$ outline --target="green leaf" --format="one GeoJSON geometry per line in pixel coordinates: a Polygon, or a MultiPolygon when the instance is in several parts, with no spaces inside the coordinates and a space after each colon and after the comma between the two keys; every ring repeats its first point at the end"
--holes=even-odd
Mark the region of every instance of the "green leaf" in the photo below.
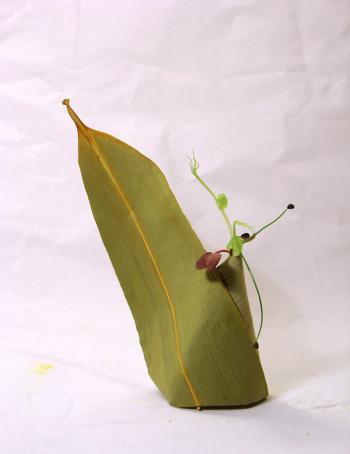
{"type": "Polygon", "coordinates": [[[219,209],[222,210],[226,209],[228,205],[228,199],[227,197],[223,192],[216,197],[216,203],[219,209]]]}
{"type": "Polygon", "coordinates": [[[242,253],[243,247],[243,239],[237,236],[234,236],[230,241],[228,244],[227,248],[230,249],[234,250],[233,251],[234,256],[238,257],[242,253]]]}
{"type": "MultiPolygon", "coordinates": [[[[78,117],[65,99],[68,111],[78,128],[79,165],[93,215],[103,242],[113,266],[133,316],[150,377],[168,401],[175,406],[186,407],[246,405],[265,399],[268,391],[257,351],[253,347],[255,336],[231,293],[243,295],[245,290],[240,258],[232,256],[215,270],[208,272],[195,269],[195,263],[205,250],[177,201],[163,173],[151,160],[130,146],[110,135],[87,127],[78,117]],[[229,279],[239,273],[240,279],[229,279]],[[225,279],[232,283],[226,288],[225,279]]],[[[126,368],[125,364],[121,363],[119,368],[126,368]]]]}

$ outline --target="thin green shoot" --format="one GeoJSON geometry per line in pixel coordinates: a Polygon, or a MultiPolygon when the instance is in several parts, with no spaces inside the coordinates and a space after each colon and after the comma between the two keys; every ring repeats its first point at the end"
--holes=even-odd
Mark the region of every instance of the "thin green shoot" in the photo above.
{"type": "MultiPolygon", "coordinates": [[[[190,168],[192,173],[195,177],[202,185],[211,195],[214,199],[216,204],[217,204],[217,196],[213,190],[208,186],[198,174],[199,163],[198,162],[195,157],[193,151],[193,156],[192,158],[188,156],[190,168]]],[[[230,239],[233,235],[233,229],[230,221],[225,210],[226,209],[219,209],[222,215],[229,230],[230,239]]]]}
{"type": "Polygon", "coordinates": [[[257,293],[259,301],[261,317],[260,318],[260,324],[257,336],[256,337],[256,341],[258,341],[262,328],[263,324],[263,320],[264,316],[263,309],[262,301],[259,289],[256,282],[255,278],[243,253],[241,255],[247,269],[250,275],[257,293]]]}
{"type": "Polygon", "coordinates": [[[255,232],[255,237],[264,230],[275,223],[276,222],[287,212],[289,208],[287,207],[283,212],[272,221],[258,230],[259,231],[255,232]]]}

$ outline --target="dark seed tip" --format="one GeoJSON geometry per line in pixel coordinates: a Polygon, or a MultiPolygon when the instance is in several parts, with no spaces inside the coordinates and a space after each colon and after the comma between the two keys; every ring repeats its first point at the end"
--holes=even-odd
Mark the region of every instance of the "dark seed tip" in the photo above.
{"type": "Polygon", "coordinates": [[[250,234],[248,233],[243,233],[241,236],[242,239],[249,239],[250,238],[250,234]]]}
{"type": "Polygon", "coordinates": [[[255,349],[259,349],[259,345],[257,341],[253,344],[253,346],[255,349]]]}
{"type": "Polygon", "coordinates": [[[294,204],[288,204],[287,208],[290,209],[294,209],[295,208],[294,204]]]}

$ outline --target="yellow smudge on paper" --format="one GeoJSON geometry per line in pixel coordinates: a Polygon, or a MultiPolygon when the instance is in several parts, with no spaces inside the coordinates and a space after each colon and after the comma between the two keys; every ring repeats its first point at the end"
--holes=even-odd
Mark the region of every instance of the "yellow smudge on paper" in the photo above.
{"type": "Polygon", "coordinates": [[[46,374],[49,370],[54,368],[54,365],[47,363],[38,363],[35,368],[34,371],[36,373],[42,375],[46,374]]]}

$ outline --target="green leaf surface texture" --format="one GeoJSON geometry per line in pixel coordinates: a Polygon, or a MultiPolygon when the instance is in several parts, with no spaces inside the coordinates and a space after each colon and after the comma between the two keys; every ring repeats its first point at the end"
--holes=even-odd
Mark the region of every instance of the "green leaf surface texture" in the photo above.
{"type": "Polygon", "coordinates": [[[65,101],[69,113],[77,126],[78,136],[78,160],[83,181],[94,217],[104,244],[133,316],[146,363],[149,375],[162,394],[172,406],[198,408],[216,406],[243,406],[258,402],[266,398],[268,392],[258,352],[253,346],[254,334],[251,323],[242,307],[249,306],[245,291],[243,270],[236,257],[231,257],[217,269],[209,272],[195,269],[195,263],[205,250],[177,201],[164,175],[154,162],[127,144],[110,135],[87,127],[65,101]],[[230,270],[229,262],[234,268],[234,274],[230,270]]]}

